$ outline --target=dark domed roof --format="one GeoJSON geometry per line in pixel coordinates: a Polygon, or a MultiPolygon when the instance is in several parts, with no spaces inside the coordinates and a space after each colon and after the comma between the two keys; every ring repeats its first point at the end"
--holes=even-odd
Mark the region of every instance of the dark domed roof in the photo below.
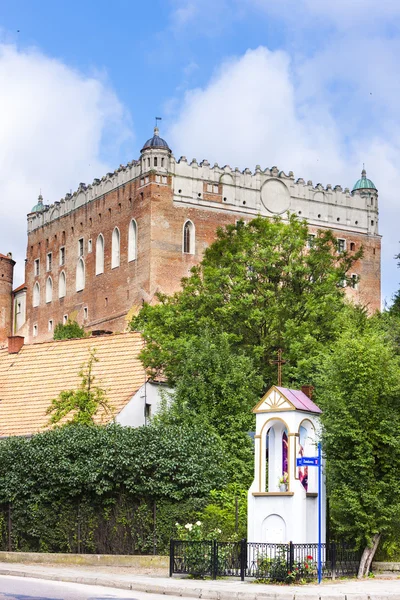
{"type": "Polygon", "coordinates": [[[358,180],[355,184],[352,191],[353,192],[357,190],[368,189],[372,189],[376,190],[377,189],[373,182],[371,180],[366,177],[366,171],[367,170],[363,169],[361,175],[361,179],[358,180]]]}
{"type": "Polygon", "coordinates": [[[159,136],[159,131],[158,127],[154,127],[154,133],[153,137],[147,140],[141,150],[142,151],[146,149],[165,149],[170,151],[170,149],[167,142],[159,136]]]}

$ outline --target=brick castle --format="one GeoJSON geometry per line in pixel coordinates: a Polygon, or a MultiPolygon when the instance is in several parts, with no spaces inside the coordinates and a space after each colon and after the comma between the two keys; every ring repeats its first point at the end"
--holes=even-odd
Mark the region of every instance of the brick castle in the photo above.
{"type": "Polygon", "coordinates": [[[153,137],[144,144],[139,158],[88,185],[81,183],[76,192],[48,206],[41,197],[28,216],[28,238],[24,284],[13,291],[13,261],[11,255],[0,255],[0,347],[10,335],[24,336],[26,344],[51,339],[55,325],[70,318],[75,319],[88,330],[125,331],[130,316],[145,302],[151,302],[158,290],[169,294],[180,288],[180,281],[202,257],[204,249],[214,240],[216,228],[241,220],[248,221],[260,214],[267,217],[291,211],[308,222],[311,234],[319,229],[330,228],[339,241],[339,248],[353,252],[364,246],[364,256],[354,266],[354,284],[346,289],[349,296],[367,306],[370,313],[380,308],[381,237],[378,233],[378,192],[364,171],[352,190],[340,186],[322,185],[294,178],[292,171],[287,174],[275,167],[263,170],[257,165],[254,172],[193,160],[189,163],[185,156],[177,160],[156,127],[153,137]]]}

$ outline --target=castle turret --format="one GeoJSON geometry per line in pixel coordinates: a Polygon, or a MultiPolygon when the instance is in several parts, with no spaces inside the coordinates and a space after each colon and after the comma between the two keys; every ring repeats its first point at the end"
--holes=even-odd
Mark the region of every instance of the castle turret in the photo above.
{"type": "Polygon", "coordinates": [[[4,345],[8,336],[12,335],[12,299],[13,277],[13,273],[15,262],[12,258],[11,252],[7,255],[0,254],[0,346],[4,345]]]}
{"type": "Polygon", "coordinates": [[[169,170],[169,162],[172,152],[165,140],[159,136],[159,130],[157,126],[154,129],[154,133],[153,137],[146,141],[141,150],[141,169],[142,173],[147,173],[150,171],[155,171],[161,173],[167,174],[169,170]]]}
{"type": "Polygon", "coordinates": [[[364,166],[361,174],[361,178],[356,182],[352,190],[352,195],[359,195],[364,200],[366,208],[368,212],[367,224],[368,228],[368,233],[373,234],[378,234],[378,191],[375,185],[371,180],[367,178],[367,174],[364,166]]]}

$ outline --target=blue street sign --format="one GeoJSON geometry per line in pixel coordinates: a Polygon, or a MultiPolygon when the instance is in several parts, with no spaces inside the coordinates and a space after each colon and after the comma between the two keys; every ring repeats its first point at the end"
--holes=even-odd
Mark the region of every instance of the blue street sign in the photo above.
{"type": "Polygon", "coordinates": [[[317,457],[302,457],[296,459],[296,463],[297,467],[306,466],[319,466],[319,458],[317,457]]]}

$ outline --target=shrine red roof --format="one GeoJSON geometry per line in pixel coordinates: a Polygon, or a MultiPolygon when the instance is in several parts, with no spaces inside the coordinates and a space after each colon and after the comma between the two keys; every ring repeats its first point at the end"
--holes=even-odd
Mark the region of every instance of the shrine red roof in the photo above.
{"type": "Polygon", "coordinates": [[[281,387],[276,386],[276,389],[290,401],[297,410],[307,411],[320,414],[322,413],[321,409],[303,392],[299,390],[292,390],[287,388],[281,387]]]}

